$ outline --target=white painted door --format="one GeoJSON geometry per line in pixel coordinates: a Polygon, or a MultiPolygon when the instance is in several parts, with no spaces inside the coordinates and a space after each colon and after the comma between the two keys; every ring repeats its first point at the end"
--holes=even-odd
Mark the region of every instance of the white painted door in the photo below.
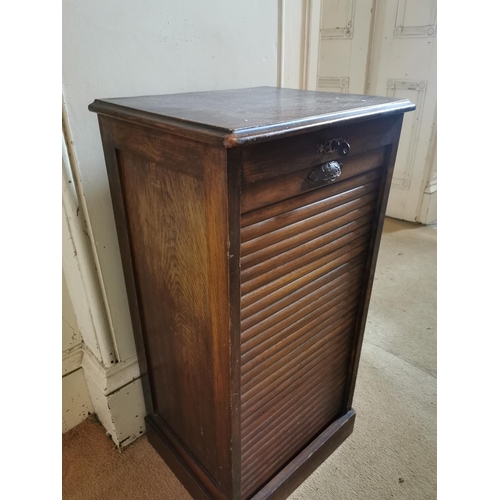
{"type": "Polygon", "coordinates": [[[323,0],[321,16],[321,34],[318,79],[318,90],[368,94],[407,98],[416,104],[416,110],[405,115],[403,127],[389,200],[387,215],[401,219],[427,223],[435,221],[435,198],[437,190],[437,172],[435,159],[436,85],[436,0],[323,0]]]}
{"type": "Polygon", "coordinates": [[[415,221],[419,219],[424,192],[429,181],[430,170],[432,162],[431,153],[436,117],[436,0],[378,0],[375,14],[367,93],[371,94],[407,98],[416,104],[416,110],[405,115],[404,122],[389,200],[387,215],[401,219],[415,221]]]}
{"type": "Polygon", "coordinates": [[[318,90],[359,94],[366,94],[367,70],[367,63],[370,47],[370,33],[371,29],[373,0],[322,0],[319,59],[318,80],[318,90]]]}

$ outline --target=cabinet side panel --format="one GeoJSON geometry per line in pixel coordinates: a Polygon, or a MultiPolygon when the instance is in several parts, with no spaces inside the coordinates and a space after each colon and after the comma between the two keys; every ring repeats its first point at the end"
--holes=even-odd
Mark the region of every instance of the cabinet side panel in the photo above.
{"type": "Polygon", "coordinates": [[[121,178],[125,208],[127,213],[143,333],[147,340],[149,374],[155,411],[176,437],[191,453],[195,461],[214,479],[217,475],[215,404],[211,325],[209,306],[207,234],[203,179],[169,168],[166,164],[153,162],[129,152],[119,151],[117,155],[121,178]]]}

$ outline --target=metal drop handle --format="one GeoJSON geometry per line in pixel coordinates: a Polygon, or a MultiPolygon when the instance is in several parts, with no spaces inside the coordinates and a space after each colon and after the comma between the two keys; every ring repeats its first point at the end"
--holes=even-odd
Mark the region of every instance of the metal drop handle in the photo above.
{"type": "Polygon", "coordinates": [[[342,164],[338,162],[334,161],[330,161],[319,166],[314,169],[309,175],[309,179],[314,182],[325,181],[333,182],[337,180],[340,176],[342,172],[342,164]]]}

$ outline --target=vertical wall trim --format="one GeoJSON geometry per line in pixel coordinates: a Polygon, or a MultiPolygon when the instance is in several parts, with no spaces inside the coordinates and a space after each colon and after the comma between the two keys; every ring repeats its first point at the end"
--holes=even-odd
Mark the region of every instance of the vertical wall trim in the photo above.
{"type": "Polygon", "coordinates": [[[364,93],[369,95],[370,79],[370,69],[372,57],[373,41],[375,20],[376,16],[376,12],[378,5],[378,0],[372,0],[370,28],[368,44],[366,64],[366,76],[364,86],[364,93]]]}
{"type": "Polygon", "coordinates": [[[312,90],[316,90],[318,77],[320,38],[321,10],[321,0],[294,0],[287,3],[283,0],[278,0],[278,56],[277,60],[278,70],[278,86],[312,90]]]}
{"type": "Polygon", "coordinates": [[[102,346],[97,333],[105,324],[104,314],[100,306],[100,300],[91,270],[91,263],[88,258],[88,251],[85,239],[85,231],[82,226],[78,214],[78,202],[74,188],[74,183],[69,168],[65,144],[63,140],[62,201],[62,236],[63,240],[62,251],[62,262],[69,294],[75,313],[78,326],[83,340],[99,361],[104,361],[108,356],[110,361],[109,353],[102,353],[102,346]]]}
{"type": "Polygon", "coordinates": [[[285,47],[284,38],[284,11],[285,5],[284,0],[278,0],[278,22],[277,45],[277,87],[283,87],[284,77],[284,45],[285,47]]]}
{"type": "MultiPolygon", "coordinates": [[[[91,314],[95,321],[94,327],[102,357],[102,361],[106,367],[110,367],[116,361],[120,361],[111,315],[102,273],[100,266],[86,202],[81,181],[69,125],[66,105],[63,97],[62,104],[63,132],[63,159],[67,166],[67,174],[73,184],[78,205],[77,210],[82,214],[76,213],[74,217],[68,217],[68,223],[76,219],[80,225],[81,232],[88,237],[89,243],[86,249],[84,242],[74,251],[83,255],[82,263],[79,267],[82,281],[86,286],[87,302],[91,314]],[[97,284],[92,274],[96,273],[97,284]],[[93,297],[94,301],[88,301],[89,297],[93,297]],[[101,314],[102,307],[104,310],[101,314]]],[[[78,239],[72,234],[73,244],[77,244],[78,239]]],[[[67,216],[72,215],[68,212],[67,216]]]]}
{"type": "Polygon", "coordinates": [[[318,75],[320,51],[321,28],[322,0],[308,0],[307,28],[306,39],[306,55],[304,56],[306,63],[304,73],[304,84],[303,88],[309,90],[318,90],[318,75]]]}
{"type": "MultiPolygon", "coordinates": [[[[75,247],[78,237],[73,236],[70,225],[71,216],[68,214],[67,205],[63,193],[62,220],[62,254],[63,268],[65,273],[69,296],[74,307],[77,324],[83,340],[89,347],[97,359],[102,360],[101,349],[97,338],[95,324],[89,303],[89,299],[85,285],[82,282],[80,267],[81,256],[75,247]]],[[[64,177],[63,172],[63,183],[68,182],[64,177]]]]}
{"type": "Polygon", "coordinates": [[[307,89],[308,74],[309,60],[309,48],[310,44],[309,42],[310,22],[311,0],[303,0],[302,4],[302,27],[301,50],[301,64],[300,68],[301,72],[301,80],[300,89],[307,89]]]}
{"type": "MultiPolygon", "coordinates": [[[[431,134],[425,161],[425,170],[420,189],[420,198],[418,203],[416,212],[418,216],[417,222],[426,223],[426,222],[422,220],[422,207],[426,193],[430,192],[429,190],[432,179],[432,167],[437,148],[437,108],[435,108],[431,134]]],[[[433,190],[437,191],[437,181],[435,186],[433,186],[433,190]]]]}

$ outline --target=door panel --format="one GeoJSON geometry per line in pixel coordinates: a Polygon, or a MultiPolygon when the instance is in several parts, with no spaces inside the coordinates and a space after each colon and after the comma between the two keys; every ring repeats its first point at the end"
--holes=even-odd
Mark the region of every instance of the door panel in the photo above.
{"type": "Polygon", "coordinates": [[[370,43],[370,34],[372,15],[373,0],[323,0],[322,5],[318,85],[318,90],[358,94],[365,94],[365,86],[370,43]]]}
{"type": "Polygon", "coordinates": [[[379,0],[377,4],[374,21],[370,69],[367,90],[368,94],[393,96],[407,98],[416,104],[416,111],[405,115],[402,133],[387,210],[388,216],[411,221],[419,221],[420,213],[424,191],[429,181],[431,166],[429,151],[435,128],[436,90],[436,0],[379,0]]]}
{"type": "Polygon", "coordinates": [[[436,0],[322,0],[320,56],[318,82],[318,90],[390,96],[410,99],[417,106],[415,112],[405,115],[401,138],[386,215],[405,220],[427,222],[434,220],[436,216],[423,209],[424,196],[432,196],[437,190],[437,173],[433,152],[435,140],[436,98],[436,0]]]}
{"type": "Polygon", "coordinates": [[[242,496],[245,500],[276,473],[300,450],[334,420],[341,410],[346,388],[351,351],[365,276],[366,259],[377,209],[382,169],[376,168],[331,185],[277,202],[267,207],[242,214],[241,279],[241,426],[242,448],[242,496]]]}

